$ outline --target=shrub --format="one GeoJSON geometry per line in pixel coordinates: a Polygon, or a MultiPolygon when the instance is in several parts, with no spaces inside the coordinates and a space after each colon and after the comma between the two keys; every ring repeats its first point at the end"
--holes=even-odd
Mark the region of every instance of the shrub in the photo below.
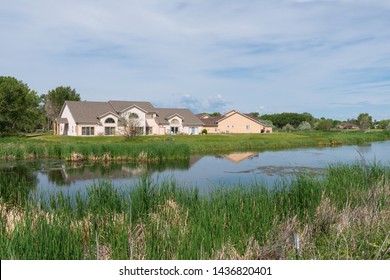
{"type": "Polygon", "coordinates": [[[311,130],[312,127],[311,126],[309,122],[304,121],[300,123],[297,129],[303,131],[307,130],[311,130]]]}
{"type": "Polygon", "coordinates": [[[288,124],[287,124],[282,128],[284,131],[288,131],[287,132],[295,130],[295,129],[292,125],[288,124]]]}

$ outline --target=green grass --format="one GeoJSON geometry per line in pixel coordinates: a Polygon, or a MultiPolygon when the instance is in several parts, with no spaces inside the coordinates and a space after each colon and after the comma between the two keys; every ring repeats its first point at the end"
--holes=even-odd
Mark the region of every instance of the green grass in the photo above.
{"type": "Polygon", "coordinates": [[[293,242],[294,233],[300,234],[302,259],[389,259],[390,206],[388,200],[390,193],[390,169],[376,164],[369,166],[356,164],[330,166],[326,175],[318,178],[303,175],[295,177],[290,184],[279,182],[273,189],[255,182],[249,185],[212,188],[207,195],[200,195],[196,188],[181,187],[174,181],[167,181],[157,184],[145,176],[136,186],[126,186],[120,189],[116,188],[108,181],[103,181],[87,187],[87,196],[80,193],[73,196],[58,195],[49,199],[31,198],[28,179],[10,178],[3,170],[0,176],[0,200],[2,222],[0,228],[0,259],[200,259],[295,259],[295,252],[293,242]]]}
{"type": "Polygon", "coordinates": [[[131,141],[127,140],[123,137],[72,137],[47,135],[29,138],[21,137],[0,138],[0,159],[6,160],[48,158],[55,158],[73,161],[79,161],[83,160],[98,161],[116,160],[123,161],[167,161],[187,158],[192,154],[214,154],[222,152],[257,150],[255,151],[285,149],[290,148],[360,144],[367,142],[390,140],[390,131],[378,131],[365,133],[357,131],[351,132],[332,131],[328,132],[311,131],[309,132],[277,132],[270,134],[239,134],[195,135],[155,136],[141,136],[131,141]]]}

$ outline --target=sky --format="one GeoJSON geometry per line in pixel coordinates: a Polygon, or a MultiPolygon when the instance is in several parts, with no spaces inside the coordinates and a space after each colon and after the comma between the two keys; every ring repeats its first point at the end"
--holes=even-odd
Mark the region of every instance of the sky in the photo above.
{"type": "Polygon", "coordinates": [[[69,86],[77,91],[83,100],[92,101],[124,100],[135,101],[149,101],[156,107],[188,108],[195,113],[206,112],[226,112],[234,109],[243,113],[258,112],[262,115],[285,112],[310,113],[314,116],[343,120],[355,118],[361,113],[369,113],[375,120],[390,119],[390,0],[180,0],[0,0],[0,76],[11,76],[26,83],[31,89],[43,94],[59,86],[69,86]]]}

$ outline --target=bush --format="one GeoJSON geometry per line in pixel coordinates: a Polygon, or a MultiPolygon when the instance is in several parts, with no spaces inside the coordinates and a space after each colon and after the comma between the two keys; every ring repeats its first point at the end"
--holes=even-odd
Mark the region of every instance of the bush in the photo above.
{"type": "Polygon", "coordinates": [[[203,129],[202,131],[202,135],[205,134],[207,134],[207,132],[208,134],[207,129],[203,129]]]}
{"type": "Polygon", "coordinates": [[[309,122],[304,121],[300,123],[297,129],[303,131],[307,130],[311,130],[312,127],[311,126],[309,122]]]}
{"type": "Polygon", "coordinates": [[[288,124],[286,124],[282,129],[285,131],[289,132],[295,130],[295,129],[292,125],[288,124]]]}

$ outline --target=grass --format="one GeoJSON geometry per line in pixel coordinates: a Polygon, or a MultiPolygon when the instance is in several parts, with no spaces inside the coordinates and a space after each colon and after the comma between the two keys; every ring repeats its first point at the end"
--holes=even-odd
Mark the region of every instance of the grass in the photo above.
{"type": "Polygon", "coordinates": [[[188,159],[191,154],[213,154],[224,152],[256,150],[255,151],[284,149],[289,148],[361,144],[372,141],[390,140],[390,131],[378,131],[365,133],[357,131],[349,132],[334,131],[328,132],[312,131],[308,132],[278,132],[270,134],[229,134],[205,135],[146,136],[138,137],[130,142],[123,137],[106,137],[102,136],[92,137],[72,137],[47,135],[29,138],[16,137],[0,138],[0,159],[9,160],[45,158],[54,158],[72,161],[138,161],[151,162],[172,161],[180,159],[188,159]]]}
{"type": "Polygon", "coordinates": [[[200,195],[196,188],[181,187],[174,181],[166,181],[158,185],[145,176],[136,186],[126,186],[121,189],[114,188],[109,181],[103,181],[87,187],[87,195],[77,194],[71,197],[61,194],[47,200],[30,193],[28,181],[0,174],[0,206],[2,222],[0,228],[0,259],[292,259],[296,258],[293,240],[294,234],[299,234],[301,242],[301,259],[390,259],[390,206],[388,200],[390,193],[390,169],[377,164],[369,165],[355,164],[330,166],[326,175],[319,178],[302,175],[295,177],[290,184],[280,182],[271,189],[256,182],[245,186],[239,185],[231,188],[221,187],[212,189],[208,195],[200,195]]]}

